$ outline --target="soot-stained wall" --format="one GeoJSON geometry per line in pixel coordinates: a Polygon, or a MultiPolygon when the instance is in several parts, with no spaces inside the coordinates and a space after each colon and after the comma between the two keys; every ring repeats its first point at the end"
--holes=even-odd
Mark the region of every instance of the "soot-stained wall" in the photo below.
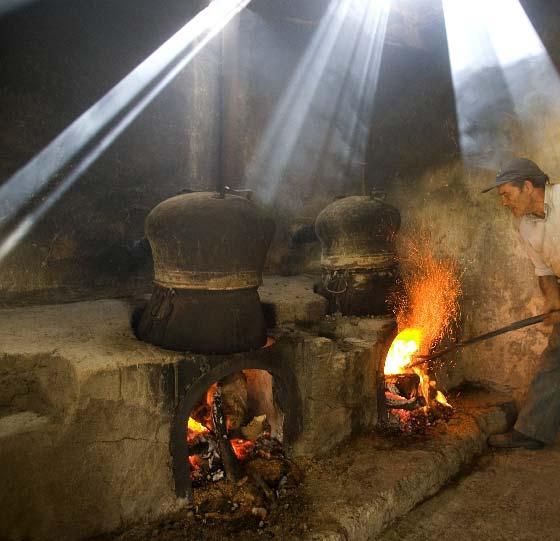
{"type": "MultiPolygon", "coordinates": [[[[215,179],[217,167],[217,132],[219,108],[216,104],[219,51],[214,41],[143,112],[115,142],[77,181],[37,224],[32,231],[0,264],[0,300],[6,302],[66,302],[82,298],[121,296],[136,290],[149,288],[151,267],[131,257],[130,245],[143,236],[144,218],[154,205],[184,188],[207,189],[215,179]]],[[[198,12],[203,2],[173,0],[162,4],[141,0],[133,2],[42,0],[0,18],[0,46],[2,58],[2,79],[0,104],[2,151],[0,163],[0,183],[7,187],[6,180],[31,159],[79,116],[92,106],[198,12]]],[[[2,208],[10,208],[17,186],[3,192],[2,208]]]]}
{"type": "MultiPolygon", "coordinates": [[[[77,181],[0,264],[0,300],[5,303],[63,302],[87,298],[123,296],[135,291],[150,291],[151,262],[135,257],[130,248],[142,236],[144,219],[153,205],[183,189],[213,190],[219,177],[232,188],[252,188],[258,201],[269,207],[277,222],[277,235],[266,265],[269,271],[293,274],[305,269],[317,269],[318,244],[291,249],[289,229],[301,222],[312,223],[317,213],[337,196],[363,193],[365,158],[371,112],[387,19],[381,12],[362,2],[287,1],[255,0],[228,26],[223,36],[216,37],[77,181]]],[[[150,2],[102,2],[42,0],[0,19],[4,70],[0,109],[4,119],[0,132],[5,143],[0,178],[5,181],[199,11],[206,2],[169,2],[164,9],[150,2]]],[[[2,203],[7,208],[12,204],[7,197],[2,203]]]]}

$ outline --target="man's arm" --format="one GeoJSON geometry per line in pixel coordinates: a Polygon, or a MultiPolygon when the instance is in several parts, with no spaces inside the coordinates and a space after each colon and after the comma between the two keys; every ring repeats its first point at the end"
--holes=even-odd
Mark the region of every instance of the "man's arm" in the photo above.
{"type": "MultiPolygon", "coordinates": [[[[557,276],[552,275],[538,276],[539,285],[545,300],[545,312],[547,312],[560,309],[560,287],[557,276]]],[[[547,325],[551,325],[560,323],[560,312],[552,314],[543,321],[547,325]]]]}

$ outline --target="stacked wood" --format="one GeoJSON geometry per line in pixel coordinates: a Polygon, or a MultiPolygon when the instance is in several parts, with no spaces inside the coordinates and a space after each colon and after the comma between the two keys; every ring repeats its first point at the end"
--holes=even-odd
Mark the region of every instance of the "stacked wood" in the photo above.
{"type": "Polygon", "coordinates": [[[441,419],[449,419],[454,409],[447,404],[439,402],[437,398],[438,392],[433,381],[428,387],[429,403],[422,394],[419,375],[413,373],[385,375],[385,403],[387,410],[387,416],[385,429],[391,432],[403,434],[423,434],[430,425],[441,419]]]}

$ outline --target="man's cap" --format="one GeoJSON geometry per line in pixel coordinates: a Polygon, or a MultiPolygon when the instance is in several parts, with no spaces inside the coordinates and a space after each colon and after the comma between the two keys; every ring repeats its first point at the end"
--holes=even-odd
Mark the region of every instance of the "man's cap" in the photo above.
{"type": "Polygon", "coordinates": [[[481,193],[485,193],[501,185],[514,181],[534,180],[546,183],[550,178],[543,172],[536,163],[526,158],[515,158],[509,162],[498,172],[494,181],[491,185],[482,190],[481,193]]]}

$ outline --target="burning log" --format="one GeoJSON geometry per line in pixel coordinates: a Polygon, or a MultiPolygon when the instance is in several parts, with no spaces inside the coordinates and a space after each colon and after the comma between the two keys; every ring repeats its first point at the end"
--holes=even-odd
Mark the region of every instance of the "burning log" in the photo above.
{"type": "Polygon", "coordinates": [[[221,393],[223,412],[227,420],[228,430],[237,430],[243,425],[248,413],[248,402],[247,379],[243,372],[237,372],[222,379],[219,383],[221,393]]]}
{"type": "Polygon", "coordinates": [[[394,409],[413,410],[420,407],[418,401],[417,396],[410,399],[407,399],[397,394],[386,390],[385,395],[386,404],[388,409],[394,409]]]}
{"type": "Polygon", "coordinates": [[[387,389],[407,399],[411,399],[416,397],[418,393],[418,389],[420,382],[420,377],[415,373],[403,373],[401,374],[391,374],[385,375],[385,384],[387,389]]]}
{"type": "Polygon", "coordinates": [[[220,385],[215,393],[211,411],[214,430],[218,443],[221,458],[226,476],[231,481],[238,481],[243,476],[241,465],[237,459],[228,437],[226,422],[226,418],[223,411],[220,385]]]}
{"type": "Polygon", "coordinates": [[[414,373],[406,373],[402,374],[395,374],[385,375],[385,398],[387,409],[393,409],[412,410],[424,406],[425,402],[422,397],[418,395],[418,390],[420,383],[420,379],[418,375],[414,373]]]}

